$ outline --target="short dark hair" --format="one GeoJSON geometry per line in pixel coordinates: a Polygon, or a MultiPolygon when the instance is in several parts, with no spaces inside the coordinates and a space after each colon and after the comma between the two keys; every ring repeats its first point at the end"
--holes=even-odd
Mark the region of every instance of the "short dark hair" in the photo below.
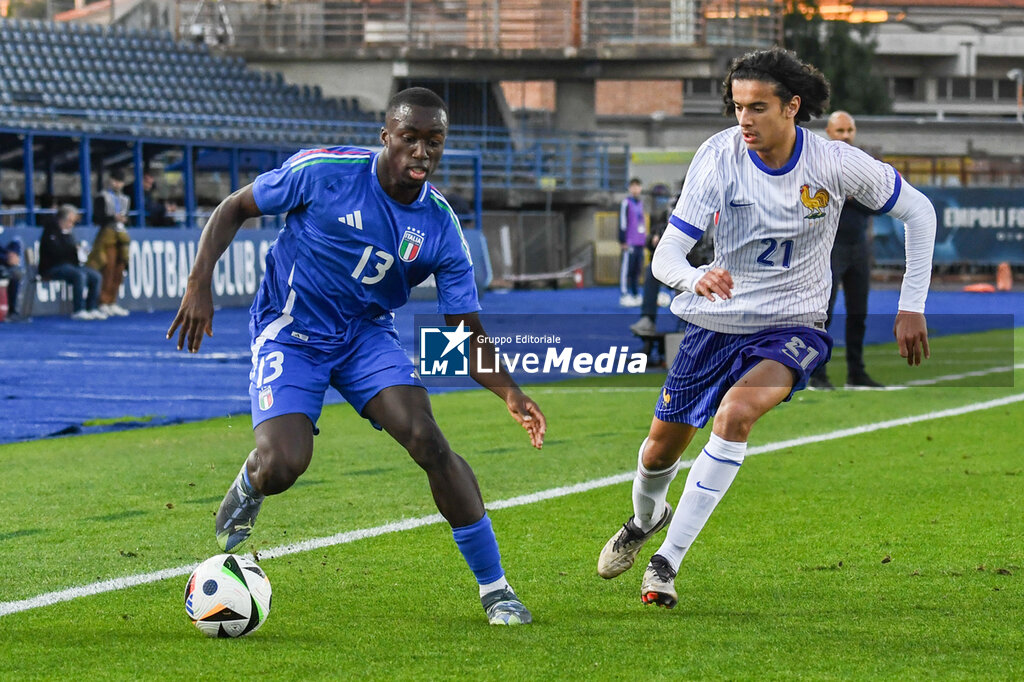
{"type": "Polygon", "coordinates": [[[122,183],[126,181],[126,174],[123,168],[115,168],[110,171],[108,176],[110,180],[118,181],[122,183]]]}
{"type": "Polygon", "coordinates": [[[404,105],[425,107],[443,110],[447,116],[449,114],[447,106],[442,98],[433,91],[427,88],[421,87],[412,87],[400,91],[391,97],[388,103],[386,111],[386,116],[390,118],[396,109],[404,105]]]}
{"type": "Polygon", "coordinates": [[[638,177],[632,177],[629,181],[628,185],[638,184],[642,185],[642,180],[638,177]]]}
{"type": "Polygon", "coordinates": [[[801,104],[795,118],[796,123],[804,123],[822,114],[828,107],[830,87],[826,78],[817,68],[800,60],[795,53],[778,47],[750,52],[734,60],[723,82],[723,92],[724,112],[728,115],[733,113],[735,105],[732,94],[732,81],[737,80],[752,80],[772,84],[775,93],[783,103],[789,102],[795,94],[800,96],[801,104]]]}

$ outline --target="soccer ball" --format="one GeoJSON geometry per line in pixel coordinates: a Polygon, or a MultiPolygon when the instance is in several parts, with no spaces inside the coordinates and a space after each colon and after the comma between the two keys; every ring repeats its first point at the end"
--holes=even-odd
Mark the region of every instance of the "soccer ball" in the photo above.
{"type": "Polygon", "coordinates": [[[240,637],[257,630],[267,619],[270,609],[272,592],[270,582],[263,570],[254,562],[246,557],[229,554],[221,554],[212,557],[201,563],[190,575],[185,590],[185,610],[195,626],[208,637],[240,637]]]}

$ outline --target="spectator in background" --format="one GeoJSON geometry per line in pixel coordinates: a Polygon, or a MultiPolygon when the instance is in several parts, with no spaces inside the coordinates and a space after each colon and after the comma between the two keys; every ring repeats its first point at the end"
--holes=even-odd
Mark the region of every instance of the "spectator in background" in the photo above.
{"type": "MultiPolygon", "coordinates": [[[[671,299],[668,293],[661,291],[662,284],[654,277],[650,264],[646,266],[641,307],[641,318],[630,326],[630,330],[638,336],[653,335],[656,331],[656,319],[658,307],[670,305],[671,299]]],[[[652,260],[659,240],[667,225],[669,216],[669,188],[663,184],[658,184],[651,188],[652,206],[649,229],[646,241],[646,247],[652,260]]]]}
{"type": "MultiPolygon", "coordinates": [[[[846,310],[845,340],[846,344],[847,387],[883,388],[882,384],[876,381],[867,374],[863,358],[863,351],[870,284],[872,252],[869,233],[872,211],[852,198],[847,198],[843,206],[831,255],[831,294],[828,302],[826,328],[830,330],[839,287],[843,287],[846,310]]],[[[844,111],[835,111],[829,117],[826,128],[828,138],[853,145],[856,135],[856,126],[853,117],[844,111]]],[[[834,387],[828,378],[825,364],[821,364],[811,375],[808,385],[814,389],[831,391],[834,387]]]]}
{"type": "Polygon", "coordinates": [[[15,238],[5,245],[0,246],[0,280],[7,280],[7,292],[8,310],[5,321],[12,322],[20,321],[19,305],[19,296],[20,286],[24,276],[24,270],[21,264],[21,258],[23,254],[23,245],[20,239],[15,238]]]}
{"type": "Polygon", "coordinates": [[[101,283],[101,274],[93,268],[81,264],[78,253],[78,246],[71,232],[79,219],[79,212],[74,206],[64,205],[59,208],[54,222],[44,227],[40,240],[38,272],[44,279],[65,281],[73,290],[73,309],[72,320],[105,320],[108,316],[97,308],[101,283]]]}
{"type": "Polygon", "coordinates": [[[156,188],[156,181],[154,175],[149,171],[145,171],[142,176],[145,216],[145,225],[149,227],[174,227],[177,223],[169,214],[177,210],[177,206],[172,203],[158,198],[156,188]]]}
{"type": "Polygon", "coordinates": [[[125,272],[128,268],[130,240],[126,229],[130,202],[123,190],[125,185],[124,171],[120,169],[113,169],[108,176],[103,192],[96,198],[94,219],[99,228],[87,261],[88,265],[102,274],[102,285],[99,298],[100,306],[99,310],[107,316],[126,316],[130,313],[116,303],[125,272]]]}
{"type": "Polygon", "coordinates": [[[643,266],[647,227],[647,218],[644,208],[642,196],[642,184],[639,178],[634,177],[629,181],[628,196],[623,199],[620,206],[619,241],[622,252],[622,264],[620,274],[620,305],[627,307],[639,306],[642,302],[639,292],[639,276],[643,266]]]}

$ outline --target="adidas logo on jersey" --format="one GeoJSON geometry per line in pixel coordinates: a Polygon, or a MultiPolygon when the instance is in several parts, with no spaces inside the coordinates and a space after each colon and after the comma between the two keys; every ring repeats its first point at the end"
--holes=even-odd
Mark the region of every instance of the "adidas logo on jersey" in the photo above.
{"type": "Polygon", "coordinates": [[[360,210],[355,210],[354,212],[338,218],[338,221],[346,225],[354,227],[359,230],[363,229],[360,210]]]}

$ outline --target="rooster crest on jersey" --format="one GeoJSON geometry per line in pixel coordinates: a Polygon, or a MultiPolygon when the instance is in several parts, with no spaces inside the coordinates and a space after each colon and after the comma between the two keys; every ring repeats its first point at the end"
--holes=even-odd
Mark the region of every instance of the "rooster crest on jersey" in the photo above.
{"type": "Polygon", "coordinates": [[[408,226],[403,236],[399,248],[399,255],[402,261],[409,262],[415,260],[418,255],[425,238],[425,233],[408,226]]]}
{"type": "Polygon", "coordinates": [[[801,186],[801,193],[800,197],[801,203],[811,211],[805,218],[808,219],[819,219],[825,217],[825,213],[824,208],[829,204],[830,196],[826,189],[819,189],[812,197],[809,185],[805,184],[801,186]]]}

